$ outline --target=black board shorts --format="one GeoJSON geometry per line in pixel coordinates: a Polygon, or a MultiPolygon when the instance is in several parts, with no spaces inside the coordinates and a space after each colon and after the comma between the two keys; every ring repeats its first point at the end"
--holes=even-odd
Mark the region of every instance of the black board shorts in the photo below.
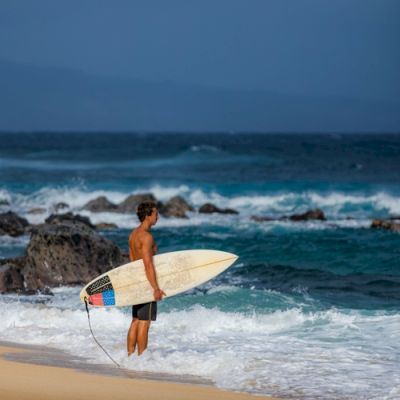
{"type": "Polygon", "coordinates": [[[135,305],[132,306],[132,318],[142,320],[155,321],[157,316],[157,303],[158,302],[154,301],[152,302],[135,305]]]}

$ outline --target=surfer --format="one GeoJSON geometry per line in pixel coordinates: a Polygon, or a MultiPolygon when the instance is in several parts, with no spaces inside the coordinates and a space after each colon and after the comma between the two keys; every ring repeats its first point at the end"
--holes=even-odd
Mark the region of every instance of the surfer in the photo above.
{"type": "Polygon", "coordinates": [[[156,205],[151,202],[142,202],[137,208],[137,215],[141,224],[132,231],[129,237],[129,256],[131,261],[142,259],[144,264],[146,276],[153,289],[154,301],[147,303],[132,306],[132,321],[127,336],[127,348],[128,356],[135,352],[136,344],[138,349],[138,355],[140,355],[146,350],[148,342],[148,334],[151,321],[156,321],[157,309],[157,301],[160,301],[165,294],[158,286],[153,260],[153,256],[157,251],[157,246],[150,231],[152,226],[156,224],[158,219],[158,211],[156,205]]]}

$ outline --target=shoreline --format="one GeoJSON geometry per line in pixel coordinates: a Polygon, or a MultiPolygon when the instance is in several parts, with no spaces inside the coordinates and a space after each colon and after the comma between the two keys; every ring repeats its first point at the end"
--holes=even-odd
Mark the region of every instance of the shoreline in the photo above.
{"type": "Polygon", "coordinates": [[[138,400],[149,400],[153,399],[178,400],[216,399],[223,400],[272,400],[277,398],[223,390],[214,386],[213,382],[193,376],[148,373],[136,372],[107,365],[86,363],[85,358],[72,356],[63,351],[43,346],[27,345],[4,341],[0,341],[0,372],[2,376],[2,381],[0,387],[0,397],[4,400],[44,400],[57,398],[60,400],[81,399],[94,396],[99,400],[112,398],[118,400],[122,400],[134,398],[138,400]]]}

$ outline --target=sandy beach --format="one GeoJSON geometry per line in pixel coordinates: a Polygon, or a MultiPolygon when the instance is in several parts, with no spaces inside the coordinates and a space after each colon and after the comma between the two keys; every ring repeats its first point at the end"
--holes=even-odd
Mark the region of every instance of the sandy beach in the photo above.
{"type": "Polygon", "coordinates": [[[85,399],[93,397],[99,400],[104,399],[136,399],[191,400],[209,399],[230,400],[273,399],[269,397],[255,396],[248,394],[224,391],[202,383],[177,383],[164,380],[162,376],[152,379],[144,378],[139,374],[137,378],[127,371],[90,365],[85,368],[84,364],[79,362],[75,363],[62,354],[58,357],[56,350],[35,346],[21,346],[8,343],[0,346],[0,372],[1,376],[0,395],[1,400],[25,399],[34,400],[58,399],[62,400],[85,399]]]}

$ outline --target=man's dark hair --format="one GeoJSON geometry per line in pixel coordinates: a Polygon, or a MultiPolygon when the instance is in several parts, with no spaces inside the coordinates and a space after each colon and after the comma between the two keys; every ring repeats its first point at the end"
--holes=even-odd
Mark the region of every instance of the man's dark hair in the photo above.
{"type": "Polygon", "coordinates": [[[145,220],[146,216],[150,216],[152,213],[154,208],[157,208],[156,204],[153,202],[142,202],[137,206],[137,210],[136,213],[141,223],[142,222],[145,220]]]}

